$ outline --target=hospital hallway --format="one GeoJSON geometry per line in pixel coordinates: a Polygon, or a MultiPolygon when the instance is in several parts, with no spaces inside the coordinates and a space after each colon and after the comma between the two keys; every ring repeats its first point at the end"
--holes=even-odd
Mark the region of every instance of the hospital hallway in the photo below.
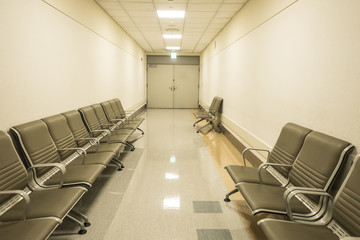
{"type": "Polygon", "coordinates": [[[148,109],[141,115],[146,119],[140,127],[145,131],[145,135],[135,142],[136,151],[123,153],[122,157],[125,168],[121,173],[112,167],[107,167],[100,178],[79,203],[77,208],[88,215],[90,221],[94,227],[89,227],[86,235],[77,235],[76,225],[64,221],[49,239],[124,239],[128,240],[149,239],[165,240],[170,239],[228,240],[265,239],[260,229],[256,224],[257,219],[253,217],[239,194],[233,195],[232,202],[227,203],[223,201],[225,194],[234,187],[233,183],[223,167],[229,164],[242,164],[241,155],[223,134],[212,131],[207,134],[197,133],[193,125],[194,120],[192,114],[196,109],[148,109]],[[69,231],[75,233],[69,235],[69,231]]]}

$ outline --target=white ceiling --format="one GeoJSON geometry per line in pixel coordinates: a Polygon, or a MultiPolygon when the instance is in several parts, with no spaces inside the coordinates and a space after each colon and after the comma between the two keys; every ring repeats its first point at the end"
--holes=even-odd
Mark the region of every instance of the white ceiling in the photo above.
{"type": "Polygon", "coordinates": [[[166,46],[180,46],[182,49],[176,52],[180,53],[193,53],[197,54],[201,52],[231,19],[244,5],[249,0],[95,0],[121,27],[125,31],[148,53],[163,53],[171,51],[166,50],[166,46]],[[185,10],[185,19],[159,19],[155,10],[185,10]],[[181,34],[183,39],[164,39],[162,34],[181,34]]]}

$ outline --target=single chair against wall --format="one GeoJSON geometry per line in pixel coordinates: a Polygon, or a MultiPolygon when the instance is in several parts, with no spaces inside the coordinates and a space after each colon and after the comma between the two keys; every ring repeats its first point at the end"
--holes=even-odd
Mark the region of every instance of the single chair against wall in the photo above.
{"type": "Polygon", "coordinates": [[[212,102],[208,110],[204,110],[199,112],[195,112],[194,115],[198,119],[193,125],[195,128],[196,124],[202,121],[206,120],[208,123],[198,129],[197,128],[197,133],[199,133],[201,129],[211,126],[211,127],[207,132],[212,131],[210,130],[215,129],[214,121],[217,117],[218,113],[219,113],[220,109],[223,99],[219,97],[216,96],[212,101],[212,102]]]}

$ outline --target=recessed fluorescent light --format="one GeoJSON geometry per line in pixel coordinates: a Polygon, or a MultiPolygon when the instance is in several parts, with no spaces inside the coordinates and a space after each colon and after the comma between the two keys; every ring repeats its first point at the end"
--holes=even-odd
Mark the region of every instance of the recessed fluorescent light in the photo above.
{"type": "Polygon", "coordinates": [[[162,36],[166,39],[181,39],[182,37],[182,35],[176,34],[165,34],[162,36]]]}
{"type": "Polygon", "coordinates": [[[177,57],[177,53],[175,52],[171,52],[171,59],[176,59],[177,57]]]}
{"type": "Polygon", "coordinates": [[[167,10],[157,10],[158,17],[161,18],[184,18],[185,14],[185,11],[175,11],[171,10],[173,11],[167,10]]]}
{"type": "Polygon", "coordinates": [[[166,47],[167,50],[180,50],[180,47],[176,46],[178,47],[166,47]]]}

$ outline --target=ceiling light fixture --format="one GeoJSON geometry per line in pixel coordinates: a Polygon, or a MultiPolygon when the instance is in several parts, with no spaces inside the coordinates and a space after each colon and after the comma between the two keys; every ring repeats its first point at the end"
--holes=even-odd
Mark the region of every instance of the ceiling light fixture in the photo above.
{"type": "Polygon", "coordinates": [[[185,16],[185,11],[181,11],[165,10],[157,10],[158,17],[161,18],[184,18],[185,16]]]}
{"type": "Polygon", "coordinates": [[[182,35],[176,34],[165,34],[162,36],[166,39],[181,39],[182,37],[182,35]]]}
{"type": "Polygon", "coordinates": [[[168,50],[180,50],[180,47],[178,46],[173,47],[175,46],[170,46],[165,48],[168,50]]]}

